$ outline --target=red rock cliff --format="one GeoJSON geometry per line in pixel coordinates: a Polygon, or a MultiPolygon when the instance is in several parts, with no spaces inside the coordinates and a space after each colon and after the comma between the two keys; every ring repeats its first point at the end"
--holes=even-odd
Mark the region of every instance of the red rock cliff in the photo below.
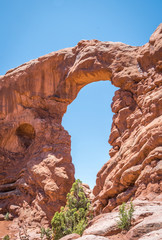
{"type": "Polygon", "coordinates": [[[101,80],[110,80],[112,84],[120,88],[115,94],[112,105],[112,110],[114,114],[109,142],[112,146],[110,153],[110,159],[97,174],[96,186],[93,191],[95,196],[94,205],[97,212],[108,212],[121,203],[132,197],[150,199],[160,199],[161,187],[160,183],[162,171],[162,121],[162,46],[162,23],[153,34],[148,43],[141,47],[133,47],[122,43],[102,42],[96,40],[80,41],[76,47],[60,50],[31,61],[9,71],[5,75],[0,77],[0,206],[2,212],[9,212],[19,216],[28,215],[40,223],[45,215],[49,220],[66,200],[66,195],[74,180],[74,168],[70,158],[71,144],[69,133],[61,126],[62,118],[68,106],[76,97],[80,89],[89,83],[101,80]]]}

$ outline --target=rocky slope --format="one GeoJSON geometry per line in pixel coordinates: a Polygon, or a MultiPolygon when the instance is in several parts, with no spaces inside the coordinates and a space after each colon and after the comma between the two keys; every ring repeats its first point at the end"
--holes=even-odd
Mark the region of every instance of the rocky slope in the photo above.
{"type": "Polygon", "coordinates": [[[162,202],[154,201],[151,202],[147,200],[139,200],[135,199],[133,203],[135,211],[133,217],[132,225],[129,231],[121,231],[117,226],[117,222],[119,219],[119,211],[118,207],[110,213],[103,213],[94,218],[89,224],[88,228],[84,232],[82,238],[78,235],[74,234],[68,235],[60,239],[63,240],[71,240],[75,239],[82,240],[98,240],[102,239],[116,240],[142,240],[147,239],[154,240],[158,240],[162,239],[162,202]]]}
{"type": "Polygon", "coordinates": [[[149,43],[139,47],[133,47],[122,43],[102,42],[96,40],[80,41],[77,46],[49,54],[10,70],[5,75],[0,77],[0,214],[8,212],[13,216],[20,226],[26,224],[36,228],[48,223],[55,211],[65,204],[66,196],[74,180],[74,168],[71,158],[71,142],[69,134],[61,125],[62,118],[68,106],[76,97],[81,88],[90,83],[101,80],[110,80],[112,84],[120,88],[115,94],[112,105],[112,110],[114,114],[109,142],[112,146],[110,153],[110,159],[97,174],[96,185],[93,191],[95,196],[93,203],[96,213],[107,213],[111,211],[124,201],[128,201],[131,197],[146,201],[155,201],[159,202],[162,198],[161,189],[162,167],[162,47],[162,23],[150,38],[149,43]]]}

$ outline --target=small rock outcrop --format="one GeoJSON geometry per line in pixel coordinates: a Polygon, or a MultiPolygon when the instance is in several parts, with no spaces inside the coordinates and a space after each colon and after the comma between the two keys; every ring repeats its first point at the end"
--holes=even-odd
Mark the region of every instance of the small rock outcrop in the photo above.
{"type": "MultiPolygon", "coordinates": [[[[161,232],[162,226],[162,202],[154,201],[151,202],[147,200],[137,200],[137,199],[133,201],[133,204],[135,211],[133,215],[132,224],[131,228],[127,231],[121,231],[117,226],[117,222],[119,219],[119,207],[115,208],[111,213],[103,213],[97,216],[90,222],[88,227],[83,233],[83,237],[77,237],[78,240],[87,239],[92,239],[96,240],[100,239],[119,240],[117,239],[126,240],[135,240],[140,239],[140,240],[144,239],[151,240],[149,239],[161,240],[162,238],[161,232]]],[[[75,238],[67,238],[72,235],[67,235],[66,238],[69,239],[77,239],[75,238]]],[[[64,240],[64,238],[59,239],[64,240]]]]}
{"type": "MultiPolygon", "coordinates": [[[[69,191],[74,180],[74,168],[71,157],[71,143],[70,136],[61,124],[62,118],[68,106],[76,97],[81,88],[90,83],[101,80],[110,80],[112,84],[120,88],[116,91],[111,108],[114,113],[109,143],[113,146],[110,152],[110,159],[97,174],[96,185],[93,190],[94,197],[93,204],[96,213],[107,213],[111,211],[123,202],[131,198],[149,201],[160,201],[162,197],[162,104],[162,23],[152,35],[148,43],[140,47],[133,47],[122,43],[102,42],[95,40],[88,41],[84,40],[80,41],[77,46],[51,53],[17,67],[8,71],[5,75],[0,77],[0,215],[8,212],[18,219],[20,225],[25,222],[30,225],[32,220],[32,224],[36,227],[49,222],[53,215],[66,201],[66,195],[69,191]]],[[[81,239],[96,239],[92,237],[81,239]]],[[[138,233],[138,228],[133,231],[138,233]]]]}

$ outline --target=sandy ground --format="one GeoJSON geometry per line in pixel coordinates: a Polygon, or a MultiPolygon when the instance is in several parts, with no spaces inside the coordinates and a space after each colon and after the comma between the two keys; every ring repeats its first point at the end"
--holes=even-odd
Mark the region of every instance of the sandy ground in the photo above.
{"type": "Polygon", "coordinates": [[[9,231],[9,227],[12,225],[12,221],[0,221],[0,240],[2,240],[5,235],[9,235],[10,239],[12,239],[12,238],[16,232],[17,231],[11,231],[11,228],[9,231]]]}
{"type": "MultiPolygon", "coordinates": [[[[3,240],[3,237],[8,234],[10,237],[10,239],[13,239],[15,233],[17,233],[17,231],[11,231],[11,228],[9,231],[9,227],[12,225],[12,221],[0,221],[0,240],[3,240]]],[[[124,233],[121,233],[111,236],[106,237],[111,240],[129,240],[125,235],[124,233]]]]}

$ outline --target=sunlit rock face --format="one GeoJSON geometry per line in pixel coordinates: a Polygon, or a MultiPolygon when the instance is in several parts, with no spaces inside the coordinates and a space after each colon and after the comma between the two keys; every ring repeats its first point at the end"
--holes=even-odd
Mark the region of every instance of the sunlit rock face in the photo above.
{"type": "Polygon", "coordinates": [[[150,200],[160,199],[161,195],[160,183],[162,171],[161,161],[162,157],[162,85],[162,25],[160,25],[151,37],[149,42],[141,47],[133,47],[122,43],[102,42],[96,40],[80,41],[77,46],[52,53],[31,61],[9,71],[5,75],[0,77],[0,206],[2,213],[9,212],[21,219],[34,219],[40,223],[46,218],[50,220],[53,215],[66,201],[66,195],[69,191],[74,180],[74,167],[71,160],[71,143],[70,136],[60,123],[68,105],[77,97],[79,90],[89,83],[101,80],[110,80],[114,86],[121,88],[115,94],[112,105],[112,110],[114,114],[109,142],[112,146],[110,153],[110,159],[102,168],[97,175],[96,185],[93,190],[94,196],[93,204],[97,213],[110,211],[118,205],[132,197],[150,200]]]}

